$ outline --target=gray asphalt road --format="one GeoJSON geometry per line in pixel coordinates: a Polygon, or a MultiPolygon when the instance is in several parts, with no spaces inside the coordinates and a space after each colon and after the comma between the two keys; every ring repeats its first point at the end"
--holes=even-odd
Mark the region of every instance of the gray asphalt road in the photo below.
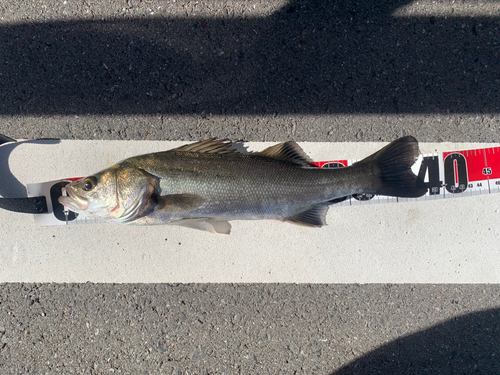
{"type": "MultiPolygon", "coordinates": [[[[387,141],[404,134],[412,134],[422,141],[500,141],[500,96],[499,16],[496,2],[488,3],[490,13],[479,13],[470,3],[434,2],[432,14],[425,15],[426,3],[421,1],[419,16],[407,11],[397,18],[393,13],[411,4],[407,1],[258,1],[131,1],[42,1],[32,2],[0,1],[0,132],[15,138],[53,137],[75,139],[151,139],[196,140],[214,136],[239,140],[274,141],[289,139],[304,141],[387,141]]],[[[0,373],[164,374],[376,374],[500,374],[500,288],[496,285],[116,285],[0,284],[0,373]]]]}
{"type": "Polygon", "coordinates": [[[500,374],[500,329],[499,286],[469,285],[157,285],[55,285],[9,284],[2,286],[0,294],[1,349],[0,368],[2,374],[56,373],[106,374],[113,373],[138,374],[383,374],[500,374]]]}
{"type": "Polygon", "coordinates": [[[293,139],[305,141],[389,141],[404,134],[413,134],[421,141],[498,141],[500,100],[500,68],[499,15],[497,2],[480,3],[421,1],[417,4],[404,0],[314,1],[310,0],[236,1],[62,1],[41,0],[35,3],[0,1],[0,55],[2,59],[0,86],[0,131],[19,138],[53,137],[79,139],[158,139],[197,140],[213,136],[256,141],[293,139]]]}

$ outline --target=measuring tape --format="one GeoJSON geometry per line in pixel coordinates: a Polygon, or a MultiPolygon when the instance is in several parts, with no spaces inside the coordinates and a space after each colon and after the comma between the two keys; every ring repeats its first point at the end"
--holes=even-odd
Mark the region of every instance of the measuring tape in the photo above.
{"type": "MultiPolygon", "coordinates": [[[[427,200],[436,199],[453,198],[500,192],[500,147],[492,147],[472,150],[444,152],[440,153],[420,155],[411,170],[423,181],[428,190],[424,196],[416,198],[402,198],[364,194],[355,195],[348,197],[340,198],[339,205],[354,205],[427,200]]],[[[328,168],[335,168],[349,166],[359,160],[337,160],[333,161],[319,162],[314,163],[317,167],[328,168]]]]}
{"type": "MultiPolygon", "coordinates": [[[[443,152],[434,154],[420,155],[416,162],[412,167],[413,172],[424,181],[427,191],[424,196],[417,198],[400,198],[367,194],[361,194],[340,198],[332,202],[336,205],[347,206],[427,200],[447,198],[455,198],[500,192],[500,147],[492,147],[472,150],[443,152]]],[[[40,226],[88,224],[105,222],[103,220],[81,216],[65,209],[57,200],[64,192],[64,186],[72,181],[78,180],[80,178],[71,178],[62,180],[27,185],[28,197],[47,197],[47,213],[34,215],[36,224],[40,226]]],[[[359,160],[349,160],[338,160],[315,162],[314,165],[323,168],[339,168],[349,166],[359,160]]]]}

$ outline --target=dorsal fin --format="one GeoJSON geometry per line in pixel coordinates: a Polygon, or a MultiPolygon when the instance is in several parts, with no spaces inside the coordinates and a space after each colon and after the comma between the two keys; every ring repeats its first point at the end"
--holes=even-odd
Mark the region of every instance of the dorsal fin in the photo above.
{"type": "Polygon", "coordinates": [[[201,153],[210,153],[225,154],[238,153],[239,151],[234,148],[233,143],[227,139],[221,140],[216,140],[215,137],[207,140],[185,145],[179,147],[171,150],[172,151],[188,152],[201,153]]]}
{"type": "Polygon", "coordinates": [[[312,160],[305,153],[302,149],[296,142],[292,141],[288,141],[269,147],[262,151],[253,153],[254,155],[258,155],[267,157],[291,162],[295,163],[299,165],[311,167],[312,160]]]}

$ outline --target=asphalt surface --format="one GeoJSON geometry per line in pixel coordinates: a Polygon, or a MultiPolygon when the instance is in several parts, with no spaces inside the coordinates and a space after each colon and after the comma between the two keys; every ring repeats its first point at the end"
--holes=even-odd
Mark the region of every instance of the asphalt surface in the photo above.
{"type": "MultiPolygon", "coordinates": [[[[0,132],[14,138],[201,140],[212,136],[250,141],[388,141],[405,134],[413,134],[421,141],[499,142],[500,13],[496,2],[486,3],[487,12],[479,12],[468,3],[432,2],[432,13],[426,14],[426,2],[415,5],[418,12],[406,11],[409,1],[290,1],[213,1],[138,1],[41,1],[33,2],[0,1],[0,132]]],[[[318,285],[272,284],[120,285],[86,284],[0,284],[0,373],[164,374],[369,374],[376,373],[443,374],[500,374],[500,290],[498,285],[318,285]]]]}
{"type": "Polygon", "coordinates": [[[371,374],[377,373],[390,374],[500,374],[500,311],[498,304],[499,286],[367,285],[184,285],[6,284],[0,292],[1,314],[1,336],[0,369],[3,374],[52,373],[105,374],[113,373],[140,374],[371,374]]]}

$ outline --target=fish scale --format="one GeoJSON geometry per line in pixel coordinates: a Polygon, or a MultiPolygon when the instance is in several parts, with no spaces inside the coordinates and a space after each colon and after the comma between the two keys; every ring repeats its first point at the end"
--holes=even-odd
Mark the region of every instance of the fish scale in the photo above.
{"type": "Polygon", "coordinates": [[[293,202],[300,207],[304,206],[304,200],[309,205],[330,199],[335,193],[332,188],[333,180],[337,181],[336,191],[340,192],[341,185],[345,185],[347,181],[342,176],[344,171],[327,171],[312,167],[308,169],[293,164],[258,156],[234,155],[229,159],[212,154],[196,155],[169,155],[161,154],[159,159],[167,157],[169,161],[176,160],[167,166],[163,165],[159,162],[152,165],[141,160],[149,157],[140,157],[130,162],[156,176],[167,176],[160,179],[160,194],[170,194],[197,193],[211,202],[200,209],[189,212],[189,217],[197,217],[205,215],[214,209],[220,215],[228,217],[236,213],[240,215],[250,215],[257,218],[260,214],[261,218],[279,217],[285,210],[283,206],[284,200],[293,202]],[[245,167],[249,172],[241,173],[245,167]],[[176,172],[172,173],[173,168],[176,172]]]}

